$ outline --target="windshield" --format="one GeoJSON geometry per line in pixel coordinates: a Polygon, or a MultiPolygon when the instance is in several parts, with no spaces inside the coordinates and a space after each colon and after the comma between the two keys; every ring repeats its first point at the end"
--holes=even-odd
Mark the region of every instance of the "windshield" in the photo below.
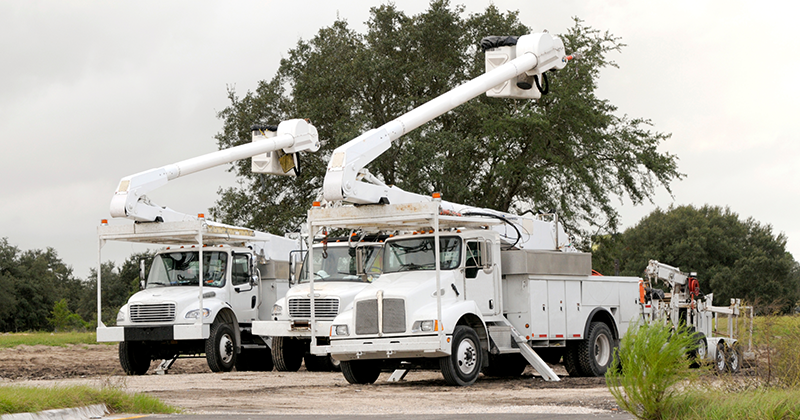
{"type": "MultiPolygon", "coordinates": [[[[323,253],[321,249],[315,248],[313,253],[314,263],[313,270],[315,274],[314,281],[364,281],[364,276],[358,275],[356,261],[356,248],[347,246],[345,247],[327,247],[327,255],[323,258],[323,253]]],[[[360,246],[358,248],[363,255],[367,276],[366,281],[370,282],[381,274],[380,253],[380,245],[375,246],[360,246]]],[[[308,282],[308,274],[304,260],[304,264],[300,274],[300,283],[308,282]]]]}
{"type": "MultiPolygon", "coordinates": [[[[384,273],[414,270],[435,270],[434,237],[404,239],[387,242],[384,247],[384,273]]],[[[440,267],[443,271],[457,268],[460,264],[461,241],[460,237],[440,237],[440,267]]]]}
{"type": "MultiPolygon", "coordinates": [[[[147,279],[146,288],[172,286],[192,285],[197,286],[199,279],[199,253],[195,251],[187,252],[173,252],[156,255],[147,279]]],[[[225,275],[228,256],[226,252],[212,251],[205,251],[203,255],[203,279],[206,286],[221,287],[225,284],[225,275]]]]}

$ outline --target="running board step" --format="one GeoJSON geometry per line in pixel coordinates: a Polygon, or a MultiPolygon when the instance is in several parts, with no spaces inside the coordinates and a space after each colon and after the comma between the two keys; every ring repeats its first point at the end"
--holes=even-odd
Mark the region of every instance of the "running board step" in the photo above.
{"type": "Polygon", "coordinates": [[[511,336],[517,344],[522,355],[539,374],[547,381],[561,381],[558,376],[541,358],[528,344],[527,340],[507,321],[504,322],[511,328],[511,336]]]}

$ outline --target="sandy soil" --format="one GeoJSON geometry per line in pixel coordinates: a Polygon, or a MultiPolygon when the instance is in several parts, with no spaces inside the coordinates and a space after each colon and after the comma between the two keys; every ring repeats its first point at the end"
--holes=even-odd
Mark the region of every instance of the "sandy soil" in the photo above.
{"type": "Polygon", "coordinates": [[[298,414],[487,413],[516,412],[581,413],[618,411],[618,407],[607,389],[603,378],[569,378],[560,365],[553,367],[562,378],[561,382],[546,382],[529,368],[521,378],[505,379],[482,377],[472,386],[463,388],[447,386],[439,372],[411,371],[401,383],[386,382],[390,373],[384,373],[374,385],[349,385],[340,373],[310,373],[301,368],[301,372],[248,372],[210,373],[204,359],[179,359],[166,376],[154,374],[158,362],[153,363],[147,375],[136,377],[123,375],[119,364],[116,346],[100,345],[74,345],[68,347],[22,346],[11,349],[0,349],[0,384],[21,384],[47,386],[85,383],[100,386],[118,386],[133,392],[143,392],[193,413],[287,413],[298,414]]]}

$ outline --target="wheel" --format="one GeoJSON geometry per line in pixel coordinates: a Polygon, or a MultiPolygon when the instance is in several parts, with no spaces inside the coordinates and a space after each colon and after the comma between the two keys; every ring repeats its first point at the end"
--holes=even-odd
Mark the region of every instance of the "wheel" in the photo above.
{"type": "Polygon", "coordinates": [[[236,359],[235,366],[237,371],[258,371],[265,372],[272,371],[274,366],[270,349],[268,348],[242,349],[236,359]]]}
{"type": "Polygon", "coordinates": [[[150,367],[151,361],[150,355],[144,343],[123,341],[119,343],[119,358],[122,369],[128,375],[144,375],[150,367]]]}
{"type": "Polygon", "coordinates": [[[228,324],[215,322],[211,327],[209,338],[206,341],[206,357],[209,368],[214,372],[230,372],[235,366],[237,357],[236,350],[235,334],[232,327],[228,324]]]}
{"type": "Polygon", "coordinates": [[[587,375],[581,370],[579,361],[578,352],[578,342],[568,341],[565,350],[563,357],[563,363],[566,370],[569,376],[574,377],[582,377],[587,375]]]}
{"type": "Polygon", "coordinates": [[[334,359],[329,355],[319,356],[308,353],[306,353],[304,357],[305,365],[306,369],[311,372],[341,371],[340,362],[334,359]]]}
{"type": "Polygon", "coordinates": [[[726,357],[725,352],[726,354],[725,344],[723,341],[719,341],[716,347],[716,353],[714,361],[714,370],[716,374],[721,374],[726,372],[726,357]]]}
{"type": "Polygon", "coordinates": [[[611,331],[605,323],[599,322],[591,322],[588,335],[585,340],[580,341],[578,345],[578,361],[581,372],[588,376],[602,377],[605,374],[613,359],[615,345],[611,331]]]}
{"type": "Polygon", "coordinates": [[[452,338],[452,350],[451,355],[440,358],[440,368],[445,380],[449,385],[460,386],[467,386],[473,384],[477,379],[482,367],[482,352],[479,339],[475,331],[471,328],[460,325],[455,328],[452,338]]]}
{"type": "Polygon", "coordinates": [[[731,345],[727,347],[726,355],[727,371],[733,374],[738,373],[741,367],[742,357],[741,349],[737,341],[731,345]]]}
{"type": "Polygon", "coordinates": [[[528,363],[521,354],[507,354],[493,355],[489,354],[489,365],[482,370],[485,376],[505,377],[518,377],[523,373],[528,363]]]}
{"type": "Polygon", "coordinates": [[[353,360],[349,361],[342,361],[340,364],[342,373],[347,381],[352,384],[371,384],[375,382],[379,376],[381,372],[380,362],[376,360],[353,360]]]}
{"type": "Polygon", "coordinates": [[[305,351],[300,340],[293,339],[290,337],[273,337],[272,342],[273,346],[272,351],[272,357],[276,371],[293,372],[298,371],[302,363],[305,351]]]}
{"type": "Polygon", "coordinates": [[[705,336],[702,332],[698,332],[694,334],[696,342],[697,348],[687,353],[687,355],[691,362],[690,367],[693,368],[698,368],[707,357],[707,345],[705,336]]]}

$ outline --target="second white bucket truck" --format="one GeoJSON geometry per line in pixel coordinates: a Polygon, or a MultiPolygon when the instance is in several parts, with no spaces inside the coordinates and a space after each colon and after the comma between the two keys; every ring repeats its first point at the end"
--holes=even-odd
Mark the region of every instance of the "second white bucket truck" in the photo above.
{"type": "MultiPolygon", "coordinates": [[[[330,325],[330,346],[318,346],[313,334],[311,352],[330,353],[341,362],[341,369],[349,383],[373,383],[382,371],[397,370],[391,379],[399,379],[411,368],[440,369],[449,385],[471,385],[482,372],[498,375],[519,375],[529,362],[546,380],[560,380],[543,359],[563,358],[571,375],[601,376],[610,364],[618,341],[638,314],[637,278],[591,276],[591,255],[573,252],[563,228],[554,215],[526,217],[450,203],[388,186],[370,174],[364,167],[390,148],[395,139],[486,91],[489,96],[535,99],[547,91],[546,73],[563,68],[572,57],[565,54],[562,40],[547,33],[537,33],[518,37],[499,37],[484,40],[487,72],[333,151],[323,185],[324,205],[310,209],[308,220],[310,234],[332,228],[354,229],[369,233],[396,234],[383,244],[382,275],[357,294],[350,309],[339,314],[330,325]]],[[[317,291],[314,276],[310,276],[311,306],[317,291]]],[[[311,330],[321,328],[312,321],[311,330]]]]}
{"type": "Polygon", "coordinates": [[[142,290],[131,297],[118,313],[115,326],[106,326],[101,318],[102,288],[99,268],[97,280],[98,342],[119,342],[119,357],[122,368],[128,374],[140,375],[147,372],[153,360],[163,360],[159,372],[167,371],[178,356],[196,356],[204,353],[211,371],[250,370],[271,370],[270,341],[251,333],[252,322],[270,318],[273,303],[287,291],[289,280],[289,254],[300,245],[296,240],[243,228],[207,221],[202,215],[190,216],[152,203],[144,194],[179,177],[244,158],[252,158],[253,171],[277,174],[291,174],[298,151],[317,151],[319,144],[316,129],[305,120],[288,120],[275,127],[254,127],[252,143],[218,151],[126,177],[121,180],[111,203],[111,213],[114,217],[132,219],[133,223],[111,225],[104,221],[98,228],[99,243],[98,264],[102,262],[102,249],[108,240],[165,245],[156,254],[148,274],[142,264],[142,290]]]}

